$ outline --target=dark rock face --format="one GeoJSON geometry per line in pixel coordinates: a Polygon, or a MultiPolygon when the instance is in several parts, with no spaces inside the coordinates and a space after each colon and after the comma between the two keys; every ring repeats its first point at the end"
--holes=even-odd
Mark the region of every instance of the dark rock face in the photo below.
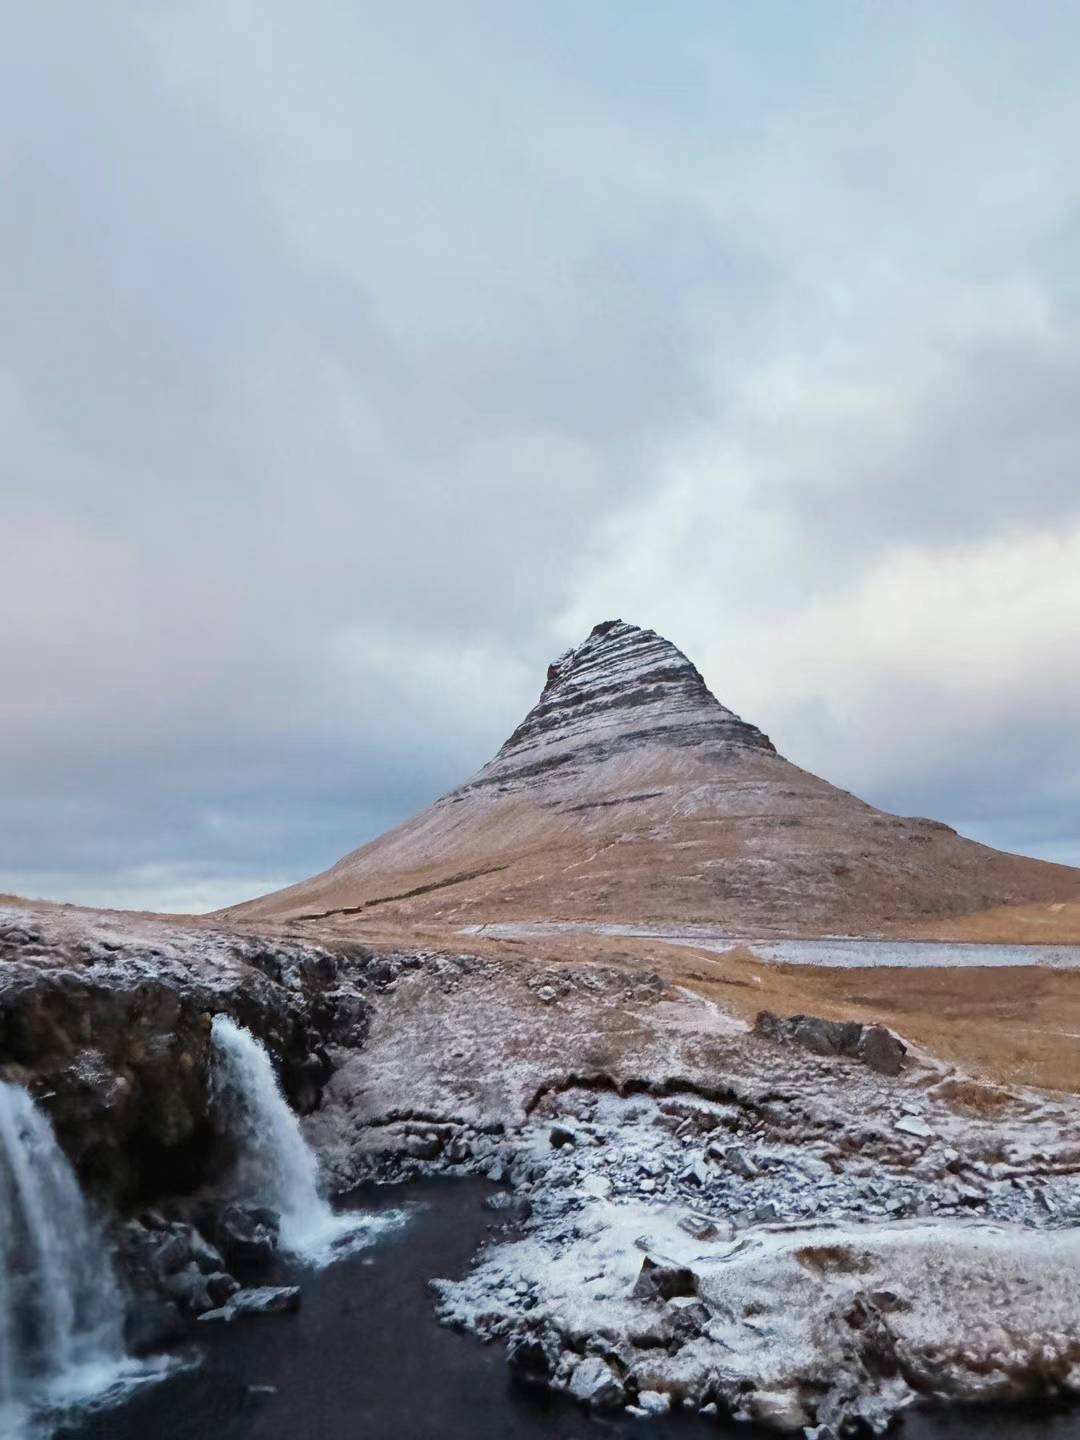
{"type": "Polygon", "coordinates": [[[48,1113],[61,1144],[89,1189],[120,1204],[189,1191],[204,1182],[221,1145],[210,1116],[210,1031],[213,1014],[225,1011],[251,1030],[270,1050],[292,1105],[303,1113],[315,1107],[331,1068],[326,1046],[361,1041],[368,1021],[363,967],[319,948],[285,941],[272,946],[264,940],[194,928],[186,931],[135,920],[78,922],[60,910],[47,912],[0,911],[0,1077],[26,1085],[48,1113]]]}
{"type": "Polygon", "coordinates": [[[663,1265],[646,1256],[632,1291],[633,1298],[641,1300],[669,1300],[679,1297],[691,1297],[696,1295],[698,1290],[697,1277],[692,1269],[686,1267],[663,1265]]]}
{"type": "Polygon", "coordinates": [[[507,1362],[512,1374],[518,1379],[527,1383],[545,1385],[552,1379],[560,1363],[562,1352],[562,1336],[549,1323],[524,1320],[509,1334],[506,1348],[507,1362]]]}
{"type": "Polygon", "coordinates": [[[883,1025],[871,1025],[863,1028],[858,1049],[858,1056],[869,1068],[885,1075],[898,1075],[903,1066],[906,1046],[883,1025]]]}
{"type": "Polygon", "coordinates": [[[754,1033],[781,1043],[793,1043],[821,1056],[844,1056],[859,1060],[880,1074],[893,1075],[900,1073],[907,1047],[884,1026],[798,1015],[785,1018],[763,1010],[756,1018],[754,1033]]]}
{"type": "Polygon", "coordinates": [[[595,762],[643,743],[672,746],[714,744],[720,749],[743,748],[775,753],[770,740],[758,729],[742,720],[713,697],[698,669],[676,646],[656,633],[618,620],[599,623],[582,644],[566,652],[548,668],[547,682],[539,700],[492,761],[466,789],[487,785],[525,784],[561,766],[595,762]]]}
{"type": "Polygon", "coordinates": [[[265,1263],[270,1260],[276,1251],[278,1242],[278,1216],[266,1208],[233,1202],[209,1217],[209,1226],[215,1241],[230,1264],[248,1265],[265,1263]]]}

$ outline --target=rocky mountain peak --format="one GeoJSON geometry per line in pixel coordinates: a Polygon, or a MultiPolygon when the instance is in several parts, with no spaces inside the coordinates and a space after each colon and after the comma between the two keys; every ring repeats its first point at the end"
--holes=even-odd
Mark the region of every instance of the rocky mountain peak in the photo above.
{"type": "Polygon", "coordinates": [[[472,785],[529,781],[561,767],[609,759],[612,755],[645,745],[675,747],[704,745],[774,751],[764,733],[743,721],[714,697],[697,668],[681,650],[656,632],[616,619],[599,622],[582,642],[563,653],[549,667],[541,698],[472,785]]]}

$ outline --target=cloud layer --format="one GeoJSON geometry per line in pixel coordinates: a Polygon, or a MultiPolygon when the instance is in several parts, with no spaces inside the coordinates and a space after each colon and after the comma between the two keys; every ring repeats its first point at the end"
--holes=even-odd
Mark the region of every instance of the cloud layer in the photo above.
{"type": "Polygon", "coordinates": [[[204,909],[315,871],[482,764],[536,695],[550,656],[612,614],[660,629],[693,655],[722,699],[762,725],[791,758],[893,809],[934,814],[999,845],[1080,862],[1080,469],[1079,182],[1069,138],[1080,130],[1071,66],[1080,26],[1066,6],[1030,27],[1010,4],[852,8],[682,6],[677,18],[646,6],[351,5],[215,2],[68,10],[64,25],[23,6],[0,56],[0,407],[5,558],[0,574],[0,889],[109,903],[204,909]]]}

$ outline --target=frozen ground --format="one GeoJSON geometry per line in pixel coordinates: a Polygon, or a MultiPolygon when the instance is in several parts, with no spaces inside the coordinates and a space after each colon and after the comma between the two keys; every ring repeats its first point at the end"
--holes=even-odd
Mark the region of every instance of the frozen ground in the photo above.
{"type": "Polygon", "coordinates": [[[1080,968],[1080,946],[1003,944],[858,938],[841,936],[809,939],[764,938],[694,926],[653,928],[595,922],[539,921],[468,926],[460,934],[481,934],[495,938],[535,938],[563,934],[589,934],[642,938],[675,945],[688,945],[721,953],[738,946],[749,947],[762,959],[804,965],[846,968],[883,967],[921,968],[936,967],[987,967],[1046,966],[1071,969],[1080,968]]]}
{"type": "Polygon", "coordinates": [[[340,1189],[372,1173],[474,1173],[504,1186],[491,1206],[509,1225],[464,1280],[436,1285],[439,1314],[447,1322],[505,1346],[517,1373],[595,1406],[645,1414],[683,1406],[751,1418],[788,1432],[864,1422],[878,1428],[915,1399],[972,1401],[1080,1391],[1080,1108],[1073,1096],[991,1086],[910,1051],[899,1074],[743,1029],[693,993],[668,990],[654,975],[594,965],[540,967],[526,959],[432,956],[383,991],[364,1049],[341,1065],[307,1131],[340,1189]]]}
{"type": "Polygon", "coordinates": [[[778,1104],[770,1111],[688,1095],[627,1097],[573,1087],[545,1098],[521,1134],[507,1178],[528,1216],[522,1236],[491,1247],[465,1281],[437,1284],[441,1318],[487,1339],[503,1338],[515,1369],[595,1406],[653,1413],[680,1407],[720,1411],[778,1428],[829,1436],[859,1421],[881,1431],[897,1412],[919,1398],[979,1401],[1079,1391],[1080,1186],[1075,1173],[1038,1176],[1040,1133],[1002,1132],[996,1147],[953,1125],[931,1100],[894,1097],[893,1106],[845,1129],[837,1120],[834,1097],[800,1098],[801,1120],[778,1104]]]}

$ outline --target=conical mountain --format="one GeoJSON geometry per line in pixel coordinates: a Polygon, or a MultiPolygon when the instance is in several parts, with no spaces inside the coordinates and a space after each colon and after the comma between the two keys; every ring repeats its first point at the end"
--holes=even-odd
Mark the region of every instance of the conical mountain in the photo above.
{"type": "Polygon", "coordinates": [[[353,914],[439,927],[512,920],[585,920],[643,924],[704,924],[738,931],[859,933],[1012,903],[1080,899],[1080,871],[998,852],[961,837],[940,822],[887,815],[782,758],[764,734],[718,702],[689,658],[657,633],[617,620],[598,624],[584,641],[551,664],[541,698],[493,759],[467,783],[313,878],[226,913],[253,919],[345,918],[353,914]]]}

